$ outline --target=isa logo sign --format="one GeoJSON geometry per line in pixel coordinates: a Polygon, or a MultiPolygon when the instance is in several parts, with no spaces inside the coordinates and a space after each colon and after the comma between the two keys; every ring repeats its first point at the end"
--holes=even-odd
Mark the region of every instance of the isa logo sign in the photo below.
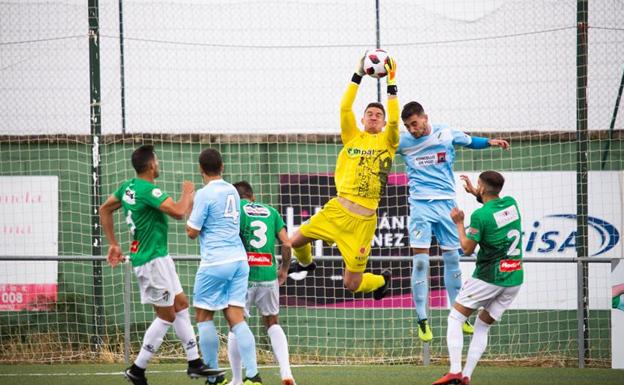
{"type": "MultiPolygon", "coordinates": [[[[524,241],[524,252],[541,255],[548,254],[563,254],[568,255],[575,252],[577,235],[577,214],[555,214],[547,215],[531,224],[531,228],[527,229],[527,225],[525,222],[524,241]]],[[[590,239],[590,243],[589,256],[602,256],[611,254],[610,252],[620,244],[620,233],[616,225],[598,217],[588,216],[588,235],[590,239]]]]}
{"type": "MultiPolygon", "coordinates": [[[[576,176],[574,172],[504,172],[505,182],[502,195],[514,197],[518,202],[523,225],[523,248],[524,256],[541,257],[575,257],[577,232],[576,176]]],[[[619,172],[597,172],[589,172],[588,191],[588,227],[589,257],[597,257],[622,258],[622,186],[619,172]]],[[[457,178],[457,203],[468,215],[480,206],[473,197],[465,192],[461,181],[457,178]]],[[[475,185],[479,173],[466,173],[475,185]]],[[[458,172],[457,177],[464,173],[458,172]]]]}

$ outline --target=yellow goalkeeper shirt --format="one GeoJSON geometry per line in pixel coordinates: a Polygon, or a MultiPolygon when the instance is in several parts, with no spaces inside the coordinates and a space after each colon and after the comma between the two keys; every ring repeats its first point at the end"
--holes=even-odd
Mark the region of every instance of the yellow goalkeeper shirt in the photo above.
{"type": "Polygon", "coordinates": [[[335,180],[338,195],[367,208],[375,210],[378,206],[381,195],[386,185],[393,159],[399,143],[399,128],[398,124],[399,112],[399,103],[397,98],[388,98],[387,124],[383,132],[372,134],[360,130],[357,126],[352,107],[359,85],[351,81],[341,101],[341,136],[344,147],[339,154],[336,165],[335,180]]]}

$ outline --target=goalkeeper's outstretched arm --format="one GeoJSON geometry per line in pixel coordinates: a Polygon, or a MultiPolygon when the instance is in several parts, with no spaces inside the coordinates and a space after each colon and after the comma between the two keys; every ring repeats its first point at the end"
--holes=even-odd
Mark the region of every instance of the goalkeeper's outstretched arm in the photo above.
{"type": "Polygon", "coordinates": [[[361,80],[364,75],[363,65],[364,55],[358,61],[355,71],[345,93],[343,95],[340,106],[340,116],[341,138],[344,145],[360,133],[356,123],[355,115],[352,108],[361,80]]]}
{"type": "Polygon", "coordinates": [[[399,143],[399,112],[400,108],[397,96],[398,89],[396,83],[396,69],[397,67],[396,62],[393,58],[389,57],[388,62],[385,66],[387,74],[387,94],[388,102],[387,135],[388,144],[393,148],[397,148],[399,143]]]}

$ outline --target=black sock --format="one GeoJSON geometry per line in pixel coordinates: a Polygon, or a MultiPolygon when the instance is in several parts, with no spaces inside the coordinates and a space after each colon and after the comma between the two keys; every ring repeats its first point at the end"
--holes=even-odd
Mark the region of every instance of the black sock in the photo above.
{"type": "Polygon", "coordinates": [[[189,367],[196,368],[197,368],[201,367],[203,363],[201,359],[199,358],[189,361],[188,362],[189,367]]]}

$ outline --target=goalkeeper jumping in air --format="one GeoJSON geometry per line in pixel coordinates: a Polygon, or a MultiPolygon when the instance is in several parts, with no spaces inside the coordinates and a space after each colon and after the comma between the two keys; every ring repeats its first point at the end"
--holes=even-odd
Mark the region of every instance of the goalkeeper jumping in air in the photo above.
{"type": "MultiPolygon", "coordinates": [[[[408,132],[402,133],[397,153],[401,155],[406,165],[408,178],[410,215],[409,228],[410,245],[413,257],[412,286],[412,293],[418,319],[418,335],[423,342],[429,342],[433,337],[427,318],[426,305],[428,293],[429,251],[433,234],[436,238],[442,253],[444,264],[444,280],[449,298],[449,303],[453,303],[462,284],[458,250],[460,246],[456,229],[449,216],[451,209],[456,206],[455,199],[455,181],[452,167],[455,160],[455,145],[462,146],[473,149],[482,149],[494,146],[509,149],[509,143],[503,140],[469,136],[461,131],[442,125],[431,125],[421,104],[413,101],[406,104],[403,108],[401,116],[408,132]]],[[[473,327],[466,321],[463,331],[470,335],[473,331],[473,327]]]]}
{"type": "Polygon", "coordinates": [[[487,171],[479,175],[476,189],[465,175],[461,177],[466,183],[465,190],[474,195],[483,206],[472,213],[468,230],[464,229],[464,213],[456,207],[452,209],[450,215],[457,228],[462,249],[466,255],[472,254],[478,243],[480,247],[473,276],[465,282],[448,316],[447,343],[449,353],[450,369],[449,373],[433,383],[434,385],[453,384],[469,385],[472,373],[486,348],[489,330],[492,324],[500,319],[517,295],[523,282],[521,217],[516,200],[509,196],[499,197],[505,180],[499,172],[487,171]],[[468,351],[465,365],[462,372],[462,357],[463,339],[462,326],[468,317],[478,308],[483,308],[479,313],[474,326],[474,331],[468,351]]]}
{"type": "Polygon", "coordinates": [[[372,241],[377,225],[376,211],[381,195],[385,188],[388,176],[399,141],[399,130],[398,126],[399,108],[396,81],[396,63],[390,57],[386,65],[388,102],[388,120],[386,130],[386,118],[384,106],[380,103],[369,103],[360,122],[364,125],[364,132],[358,128],[352,106],[361,81],[364,74],[362,58],[359,62],[341,102],[340,108],[342,149],[338,156],[335,173],[335,183],[337,191],[337,197],[331,199],[322,209],[303,224],[290,239],[298,261],[291,264],[290,272],[311,271],[316,267],[312,260],[310,241],[319,239],[331,244],[335,242],[343,258],[345,268],[343,276],[345,288],[353,292],[373,293],[375,299],[383,299],[389,287],[391,274],[388,269],[380,275],[365,272],[372,241]]]}

